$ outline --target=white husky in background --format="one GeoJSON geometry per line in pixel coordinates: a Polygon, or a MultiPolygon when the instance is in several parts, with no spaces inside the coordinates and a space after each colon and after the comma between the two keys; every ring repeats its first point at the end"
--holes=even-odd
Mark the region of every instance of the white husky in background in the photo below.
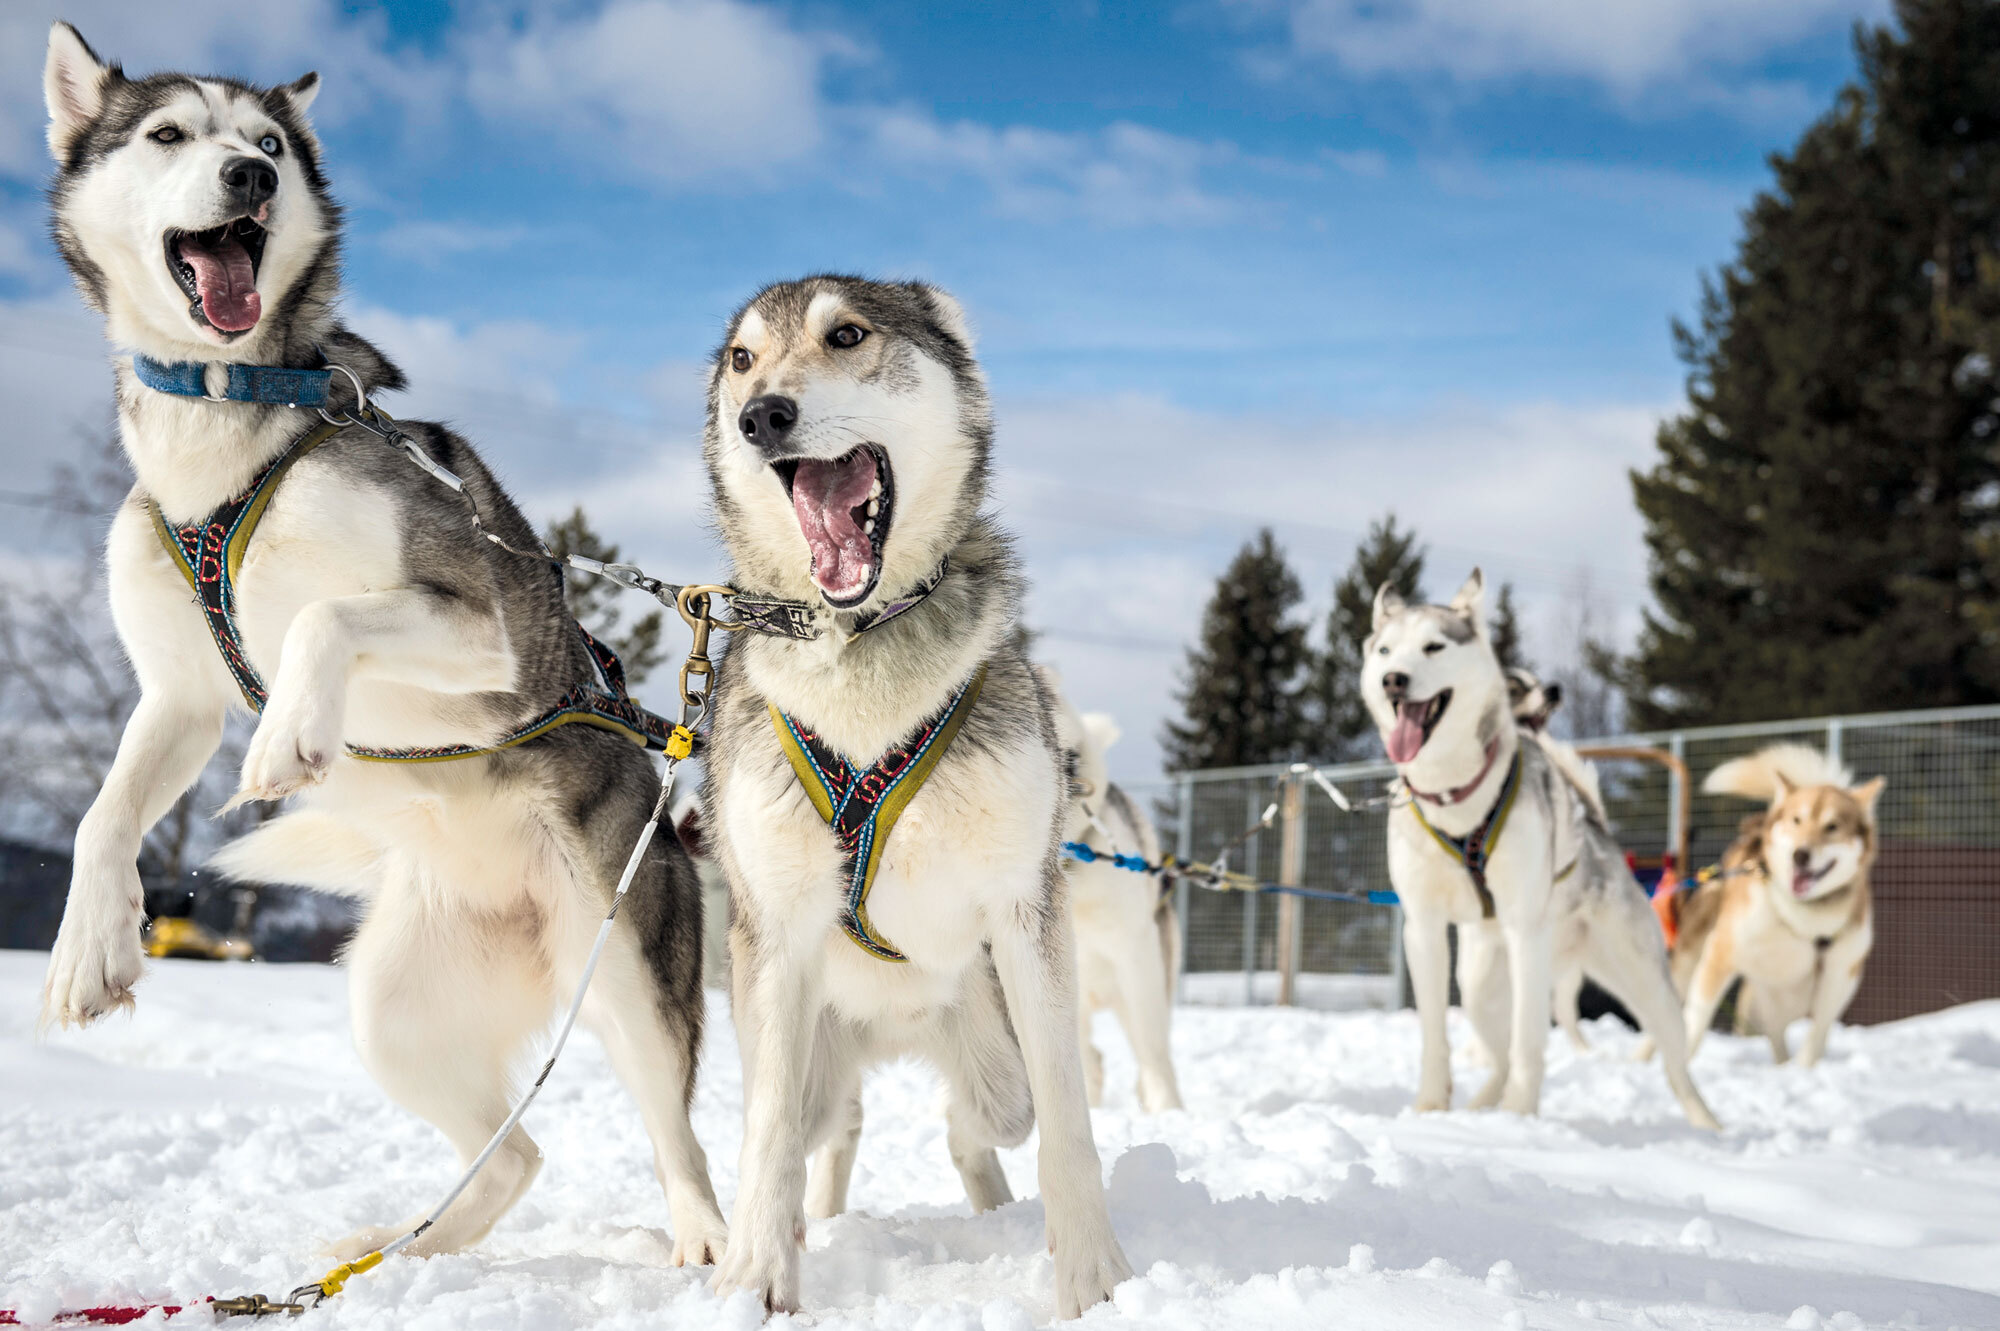
{"type": "MultiPolygon", "coordinates": [[[[1080,1040],[1091,1104],[1102,1103],[1103,1064],[1091,1038],[1091,1014],[1108,1008],[1116,1012],[1139,1067],[1137,1095],[1148,1113],[1183,1108],[1169,1046],[1170,1015],[1181,950],[1180,926],[1160,874],[1132,871],[1105,860],[1087,863],[1072,858],[1066,863],[1078,955],[1080,1040]]],[[[1037,667],[1056,701],[1057,736],[1069,757],[1072,779],[1065,840],[1085,844],[1102,854],[1134,856],[1154,865],[1160,862],[1159,840],[1151,819],[1109,778],[1105,754],[1122,733],[1108,713],[1078,713],[1061,689],[1059,676],[1048,667],[1037,667]]]]}
{"type": "Polygon", "coordinates": [[[1388,818],[1389,871],[1405,910],[1404,944],[1424,1037],[1418,1110],[1449,1108],[1452,1078],[1446,1033],[1448,925],[1459,926],[1459,981],[1466,1011],[1495,1062],[1493,1075],[1472,1104],[1534,1114],[1539,1107],[1555,974],[1580,969],[1618,997],[1660,1045],[1669,1082],[1691,1123],[1718,1126],[1687,1073],[1685,1044],[1661,932],[1603,817],[1592,774],[1565,746],[1549,746],[1513,722],[1506,678],[1491,647],[1482,615],[1483,578],[1476,569],[1448,606],[1408,606],[1386,582],[1378,591],[1363,657],[1362,693],[1411,801],[1388,818]]]}

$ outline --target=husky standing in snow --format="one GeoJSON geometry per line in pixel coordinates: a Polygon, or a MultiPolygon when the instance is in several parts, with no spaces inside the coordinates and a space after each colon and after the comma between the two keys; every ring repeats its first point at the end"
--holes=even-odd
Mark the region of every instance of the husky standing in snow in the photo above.
{"type": "MultiPolygon", "coordinates": [[[[480,539],[463,499],[376,435],[288,405],[323,397],[341,421],[362,406],[355,392],[401,388],[401,372],[336,319],[339,209],[328,194],[307,112],[319,85],[315,74],[276,89],[170,74],[130,80],[61,22],[51,32],[45,76],[57,245],[121,354],[115,364],[120,436],[138,482],[112,522],[107,553],[111,610],[142,691],[107,778],[77,832],[74,877],[43,993],[43,1023],[86,1024],[129,1004],[141,971],[139,841],[215,752],[232,706],[261,713],[241,774],[239,800],[298,798],[295,807],[222,853],[227,873],[362,896],[366,915],[348,954],[356,1042],[364,1063],[391,1097],[437,1126],[468,1161],[507,1117],[511,1064],[572,988],[661,782],[641,746],[651,723],[567,612],[556,572],[480,539]]],[[[656,840],[635,881],[586,1008],[643,1114],[671,1209],[677,1263],[719,1257],[725,1233],[688,1115],[701,1027],[700,904],[693,868],[676,845],[656,840]]],[[[465,1194],[407,1251],[424,1256],[476,1243],[533,1181],[541,1155],[518,1127],[465,1194]]],[[[516,546],[534,546],[534,531],[465,442],[437,425],[401,423],[417,448],[459,477],[492,530],[516,546]]],[[[365,1228],[334,1247],[342,1257],[363,1256],[410,1227],[365,1228]]]]}
{"type": "MultiPolygon", "coordinates": [[[[1168,1042],[1173,993],[1179,969],[1181,934],[1171,897],[1164,892],[1162,875],[1124,869],[1104,858],[1088,864],[1071,858],[1066,865],[1075,930],[1080,984],[1079,1038],[1091,1104],[1102,1103],[1103,1062],[1091,1039],[1091,1014],[1109,1007],[1116,1012],[1139,1067],[1138,1099],[1148,1113],[1183,1108],[1168,1042]]],[[[1121,735],[1114,719],[1105,713],[1078,713],[1067,699],[1053,670],[1037,667],[1056,702],[1056,728],[1070,766],[1071,779],[1065,840],[1088,845],[1104,856],[1124,854],[1159,864],[1159,840],[1151,819],[1109,778],[1105,754],[1121,735]]]]}
{"type": "Polygon", "coordinates": [[[1422,1027],[1422,1071],[1416,1106],[1420,1111],[1449,1108],[1452,1080],[1446,1030],[1449,924],[1459,925],[1459,980],[1466,1012],[1493,1061],[1495,1071],[1471,1104],[1533,1114],[1539,1106],[1555,974],[1583,971],[1620,999],[1664,1050],[1665,1075],[1690,1122],[1709,1129],[1718,1125],[1690,1079],[1663,939],[1644,895],[1628,871],[1596,796],[1595,775],[1565,746],[1550,744],[1514,724],[1506,679],[1491,647],[1482,613],[1483,577],[1476,569],[1448,606],[1408,606],[1387,582],[1375,595],[1371,635],[1363,647],[1362,692],[1410,800],[1388,818],[1388,869],[1405,911],[1404,945],[1422,1027]]]}
{"type": "Polygon", "coordinates": [[[1777,1062],[1787,1061],[1786,1026],[1804,1017],[1812,1023],[1797,1062],[1810,1067],[1822,1056],[1832,1025],[1855,997],[1873,940],[1870,872],[1876,853],[1875,806],[1886,784],[1880,776],[1856,787],[1852,772],[1817,749],[1782,743],[1721,765],[1703,782],[1704,791],[1766,801],[1767,810],[1750,818],[1721,861],[1725,877],[1695,889],[1681,907],[1674,953],[1674,973],[1686,997],[1686,1036],[1690,1051],[1699,1044],[1732,980],[1744,976],[1743,1004],[1753,1029],[1767,1036],[1777,1062]]]}
{"type": "Polygon", "coordinates": [[[735,615],[762,631],[736,633],[718,670],[703,827],[730,884],[733,1007],[744,1063],[746,1121],[739,1192],[718,1289],[751,1289],[772,1309],[797,1309],[807,1151],[838,1133],[859,1133],[848,1112],[867,1066],[909,1052],[933,1062],[947,1082],[948,1149],[977,1211],[1012,1200],[994,1148],[1018,1143],[1040,1123],[1040,1179],[1061,1318],[1104,1300],[1130,1270],[1110,1226],[1077,1049],[1075,969],[1060,852],[1064,772],[1047,693],[1012,639],[1022,586],[1009,539],[984,512],[992,420],[965,317],[953,298],[931,286],[821,276],[767,288],[735,314],[711,375],[706,450],[721,535],[734,565],[735,615]]]}

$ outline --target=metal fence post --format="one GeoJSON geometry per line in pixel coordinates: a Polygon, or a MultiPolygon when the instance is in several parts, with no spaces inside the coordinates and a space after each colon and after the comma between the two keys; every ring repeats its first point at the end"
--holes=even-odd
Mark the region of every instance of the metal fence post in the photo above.
{"type": "MultiPolygon", "coordinates": [[[[1258,893],[1247,891],[1244,895],[1244,921],[1243,952],[1245,994],[1244,1001],[1246,1006],[1255,1004],[1254,984],[1256,971],[1256,937],[1258,921],[1258,893]]],[[[1259,870],[1260,834],[1252,832],[1243,850],[1247,867],[1246,871],[1254,878],[1259,870]]],[[[1258,802],[1259,791],[1253,786],[1246,791],[1248,798],[1248,819],[1253,824],[1259,821],[1262,810],[1258,802]]]]}
{"type": "Polygon", "coordinates": [[[1826,750],[1828,756],[1836,766],[1843,762],[1843,747],[1844,731],[1843,718],[1835,717],[1829,719],[1826,726],[1826,750]]]}
{"type": "MultiPolygon", "coordinates": [[[[1668,821],[1664,845],[1678,849],[1681,845],[1681,830],[1686,820],[1685,814],[1692,794],[1685,787],[1680,774],[1682,768],[1670,768],[1668,774],[1669,795],[1668,802],[1668,821]]],[[[1668,750],[1680,763],[1685,764],[1685,734],[1676,730],[1668,737],[1668,750]]],[[[1680,864],[1675,867],[1675,872],[1684,877],[1691,875],[1692,865],[1680,864]]]]}
{"type": "MultiPolygon", "coordinates": [[[[1278,882],[1281,886],[1302,886],[1304,853],[1304,777],[1294,771],[1284,777],[1282,785],[1281,843],[1278,882]]],[[[1293,893],[1279,896],[1276,945],[1278,976],[1276,1003],[1282,1006],[1292,1006],[1299,949],[1302,899],[1293,893]]]]}
{"type": "MultiPolygon", "coordinates": [[[[1175,908],[1178,915],[1181,934],[1181,946],[1175,983],[1175,1002],[1184,1002],[1189,953],[1192,949],[1191,926],[1191,885],[1185,875],[1177,878],[1175,908]]],[[[1183,776],[1180,782],[1179,812],[1175,856],[1183,864],[1192,862],[1194,783],[1192,777],[1183,776]]]]}

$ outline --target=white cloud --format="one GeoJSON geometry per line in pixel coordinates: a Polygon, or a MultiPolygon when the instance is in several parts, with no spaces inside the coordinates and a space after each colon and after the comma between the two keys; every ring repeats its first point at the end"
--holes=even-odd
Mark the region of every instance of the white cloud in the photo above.
{"type": "Polygon", "coordinates": [[[449,220],[418,219],[400,222],[362,235],[363,241],[388,254],[433,265],[473,253],[498,253],[513,249],[531,236],[531,231],[524,227],[449,220]]]}
{"type": "Polygon", "coordinates": [[[1095,132],[1063,132],[1023,126],[997,127],[973,121],[946,122],[916,111],[893,111],[882,114],[872,127],[873,148],[890,164],[912,170],[944,170],[969,176],[985,184],[1001,212],[1038,221],[1081,219],[1108,226],[1213,224],[1239,215],[1239,201],[1208,189],[1202,178],[1204,170],[1239,160],[1233,144],[1192,140],[1122,121],[1095,132]]]}
{"type": "Polygon", "coordinates": [[[796,30],[775,10],[722,0],[619,0],[586,17],[553,17],[539,10],[518,24],[496,25],[458,44],[467,95],[478,112],[546,141],[563,154],[583,154],[624,174],[673,181],[716,174],[766,184],[778,169],[810,154],[821,141],[825,117],[820,84],[825,63],[849,44],[796,30]]]}
{"type": "MultiPolygon", "coordinates": [[[[1888,13],[1884,0],[1534,0],[1293,0],[1285,5],[1293,48],[1299,56],[1328,59],[1361,74],[1441,73],[1469,81],[1535,76],[1574,76],[1598,82],[1622,97],[1635,97],[1665,84],[1690,79],[1705,63],[1739,67],[1768,50],[1812,33],[1843,26],[1858,16],[1877,20],[1888,13]]],[[[1731,97],[1745,99],[1744,81],[1735,79],[1731,97]]],[[[1752,110],[1764,93],[1749,93],[1745,107],[1752,110]]]]}

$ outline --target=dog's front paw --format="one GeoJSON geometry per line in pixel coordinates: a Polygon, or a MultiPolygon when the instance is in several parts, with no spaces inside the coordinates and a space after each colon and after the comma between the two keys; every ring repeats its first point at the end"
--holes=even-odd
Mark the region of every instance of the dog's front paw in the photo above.
{"type": "Polygon", "coordinates": [[[799,1242],[796,1231],[767,1229],[753,1235],[740,1225],[731,1239],[711,1281],[712,1290],[723,1297],[745,1289],[757,1297],[769,1314],[798,1312],[800,1276],[799,1242]]]}
{"type": "Polygon", "coordinates": [[[39,1025],[45,1030],[52,1026],[85,1026],[114,1010],[133,1006],[132,988],[142,973],[144,956],[140,934],[143,916],[130,902],[137,895],[136,890],[129,895],[116,889],[92,902],[82,890],[74,890],[53,948],[44,986],[39,1025]]]}
{"type": "Polygon", "coordinates": [[[274,695],[252,738],[244,760],[237,794],[228,804],[232,808],[251,801],[278,801],[324,780],[335,757],[341,752],[341,710],[335,700],[301,695],[274,695]]]}
{"type": "Polygon", "coordinates": [[[1058,1320],[1078,1318],[1086,1310],[1109,1299],[1118,1285],[1132,1276],[1132,1270],[1109,1226],[1108,1217],[1102,1224],[1089,1227],[1097,1232],[1064,1240],[1051,1233],[1050,1246],[1054,1262],[1054,1279],[1058,1320]]]}
{"type": "Polygon", "coordinates": [[[1507,1112],[1525,1116],[1535,1116],[1539,1110],[1540,1085],[1523,1077],[1510,1078],[1499,1100],[1499,1107],[1507,1112]]]}
{"type": "Polygon", "coordinates": [[[674,1222],[672,1264],[677,1267],[688,1265],[721,1265],[727,1254],[727,1229],[719,1214],[710,1206],[695,1208],[696,1214],[685,1217],[675,1213],[674,1222]]]}
{"type": "Polygon", "coordinates": [[[1450,1080],[1445,1078],[1441,1083],[1428,1081],[1421,1085],[1419,1092],[1413,1103],[1414,1113],[1432,1113],[1448,1111],[1451,1107],[1452,1087],[1450,1080]]]}

